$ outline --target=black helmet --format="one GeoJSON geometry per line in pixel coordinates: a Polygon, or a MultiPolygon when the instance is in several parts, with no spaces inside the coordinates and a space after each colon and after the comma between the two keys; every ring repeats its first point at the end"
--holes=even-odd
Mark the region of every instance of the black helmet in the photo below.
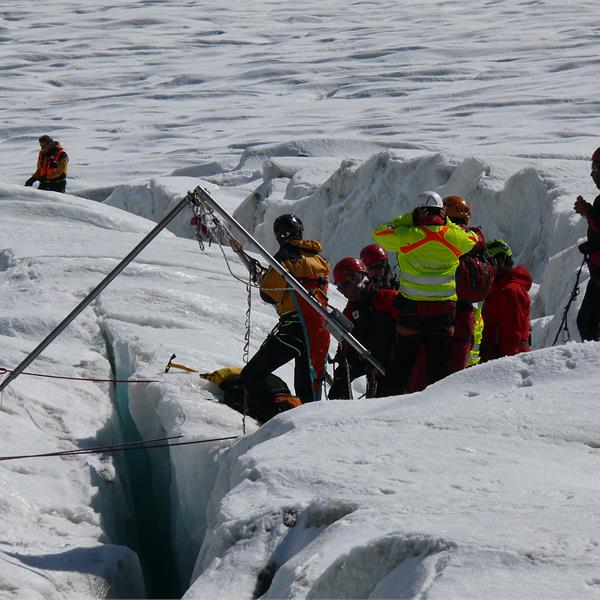
{"type": "Polygon", "coordinates": [[[276,239],[280,243],[288,239],[302,239],[303,231],[303,225],[300,219],[295,214],[283,214],[276,219],[273,224],[273,228],[276,239]]]}

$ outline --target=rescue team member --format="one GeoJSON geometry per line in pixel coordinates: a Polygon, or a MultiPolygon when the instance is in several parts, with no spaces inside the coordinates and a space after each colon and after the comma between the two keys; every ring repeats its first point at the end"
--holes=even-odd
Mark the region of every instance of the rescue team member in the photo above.
{"type": "Polygon", "coordinates": [[[479,363],[479,348],[484,324],[481,311],[481,303],[489,292],[493,279],[493,268],[489,259],[489,255],[483,256],[486,251],[485,239],[480,228],[476,227],[469,227],[471,216],[471,207],[463,197],[456,195],[451,195],[443,198],[447,218],[464,229],[471,231],[478,236],[478,241],[474,248],[466,255],[460,258],[458,271],[456,275],[457,285],[457,297],[455,329],[453,336],[451,354],[449,362],[448,372],[452,373],[473,365],[479,363]],[[483,280],[460,278],[464,273],[468,273],[480,266],[483,274],[489,276],[483,280]],[[480,258],[480,262],[467,262],[480,258]]]}
{"type": "MultiPolygon", "coordinates": [[[[580,251],[585,255],[590,277],[587,283],[585,294],[577,316],[577,325],[582,341],[600,341],[600,195],[596,196],[592,204],[579,195],[574,205],[575,212],[585,218],[588,226],[586,242],[579,246],[580,251]]],[[[590,175],[596,187],[600,189],[600,147],[594,151],[591,160],[591,171],[590,175]]]]}
{"type": "Polygon", "coordinates": [[[393,304],[398,292],[393,290],[376,287],[369,278],[367,268],[362,261],[352,257],[346,257],[338,262],[334,268],[333,275],[335,285],[348,301],[343,313],[353,323],[352,334],[386,369],[386,376],[381,376],[377,370],[361,358],[357,352],[345,340],[339,344],[335,359],[336,367],[333,374],[333,383],[329,391],[329,399],[351,399],[351,382],[360,376],[367,375],[367,397],[381,397],[393,394],[390,360],[396,337],[395,327],[398,311],[393,304]]]}
{"type": "Polygon", "coordinates": [[[39,181],[38,189],[60,192],[65,192],[66,186],[66,180],[68,165],[68,156],[58,141],[53,140],[49,135],[42,135],[39,139],[40,150],[38,155],[37,168],[31,177],[25,182],[25,186],[31,186],[37,181],[39,181]]]}
{"type": "Polygon", "coordinates": [[[528,271],[522,266],[513,267],[512,250],[506,241],[497,239],[489,242],[486,247],[496,263],[492,288],[483,305],[483,313],[484,325],[481,346],[481,360],[485,361],[529,351],[530,347],[530,301],[529,290],[532,285],[532,278],[528,271]]]}
{"type": "MultiPolygon", "coordinates": [[[[261,283],[260,290],[261,297],[264,301],[275,305],[279,318],[278,324],[240,374],[241,382],[247,390],[249,401],[255,402],[270,395],[265,386],[266,376],[291,360],[295,359],[294,380],[295,393],[302,403],[320,399],[321,382],[324,374],[330,338],[322,316],[294,291],[290,288],[282,276],[270,266],[261,283]]],[[[322,296],[326,301],[329,269],[328,263],[320,254],[323,246],[317,241],[303,239],[303,225],[300,219],[292,214],[283,214],[274,221],[274,234],[280,246],[275,258],[309,291],[319,289],[322,296]]],[[[252,407],[254,412],[260,412],[260,407],[252,407]]]]}
{"type": "Polygon", "coordinates": [[[435,192],[428,191],[419,195],[417,206],[413,212],[402,215],[376,228],[373,233],[374,240],[388,250],[397,253],[400,282],[396,305],[399,310],[397,325],[398,339],[394,350],[393,369],[396,376],[396,393],[403,393],[409,390],[412,373],[421,348],[425,348],[427,380],[428,385],[447,375],[454,324],[457,297],[455,279],[455,273],[460,257],[470,251],[478,241],[478,236],[447,220],[442,198],[435,192]]]}
{"type": "Polygon", "coordinates": [[[360,252],[360,259],[366,268],[368,276],[372,285],[376,288],[390,289],[397,290],[399,283],[398,279],[395,275],[389,262],[389,256],[386,250],[378,244],[373,243],[363,247],[360,252]]]}

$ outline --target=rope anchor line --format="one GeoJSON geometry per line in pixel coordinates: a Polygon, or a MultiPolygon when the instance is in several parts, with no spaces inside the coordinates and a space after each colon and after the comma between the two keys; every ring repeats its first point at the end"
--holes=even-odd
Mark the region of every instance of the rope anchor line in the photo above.
{"type": "MultiPolygon", "coordinates": [[[[102,383],[124,383],[128,384],[132,383],[160,383],[160,380],[133,380],[111,379],[103,379],[79,377],[62,376],[21,371],[19,374],[37,377],[56,379],[78,381],[86,381],[102,383]]],[[[0,368],[0,375],[2,375],[15,372],[13,370],[6,368],[0,368]]]]}
{"type": "Polygon", "coordinates": [[[33,454],[4,456],[0,456],[0,461],[7,461],[30,458],[42,458],[62,456],[72,456],[86,454],[94,454],[113,453],[134,450],[160,448],[223,441],[236,439],[240,436],[234,436],[177,442],[173,442],[169,443],[170,440],[179,439],[184,436],[176,436],[129,442],[118,444],[100,446],[70,450],[33,454]]]}

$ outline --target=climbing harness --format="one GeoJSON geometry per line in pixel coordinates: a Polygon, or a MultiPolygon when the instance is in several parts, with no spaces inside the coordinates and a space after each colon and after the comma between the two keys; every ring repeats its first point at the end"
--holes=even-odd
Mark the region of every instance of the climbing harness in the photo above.
{"type": "Polygon", "coordinates": [[[554,347],[562,330],[563,332],[563,342],[568,342],[571,338],[567,322],[568,312],[572,303],[580,293],[579,282],[582,270],[587,258],[586,254],[576,275],[575,284],[572,290],[568,301],[565,307],[560,325],[552,344],[554,347]]]}

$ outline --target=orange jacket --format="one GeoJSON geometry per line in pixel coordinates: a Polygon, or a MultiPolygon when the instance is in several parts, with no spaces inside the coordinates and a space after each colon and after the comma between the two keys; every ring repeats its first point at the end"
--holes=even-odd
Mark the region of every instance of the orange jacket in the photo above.
{"type": "Polygon", "coordinates": [[[33,176],[36,180],[56,181],[66,178],[68,166],[68,156],[62,147],[59,142],[54,141],[46,148],[41,149],[38,156],[37,168],[33,176]]]}
{"type": "MultiPolygon", "coordinates": [[[[308,291],[320,287],[326,294],[329,269],[329,263],[319,254],[322,250],[322,246],[318,241],[310,240],[289,240],[281,248],[275,257],[287,271],[291,273],[308,291]]],[[[296,311],[297,307],[292,296],[288,285],[284,278],[270,266],[261,284],[260,290],[263,300],[276,305],[277,314],[281,315],[291,311],[296,311]]]]}

